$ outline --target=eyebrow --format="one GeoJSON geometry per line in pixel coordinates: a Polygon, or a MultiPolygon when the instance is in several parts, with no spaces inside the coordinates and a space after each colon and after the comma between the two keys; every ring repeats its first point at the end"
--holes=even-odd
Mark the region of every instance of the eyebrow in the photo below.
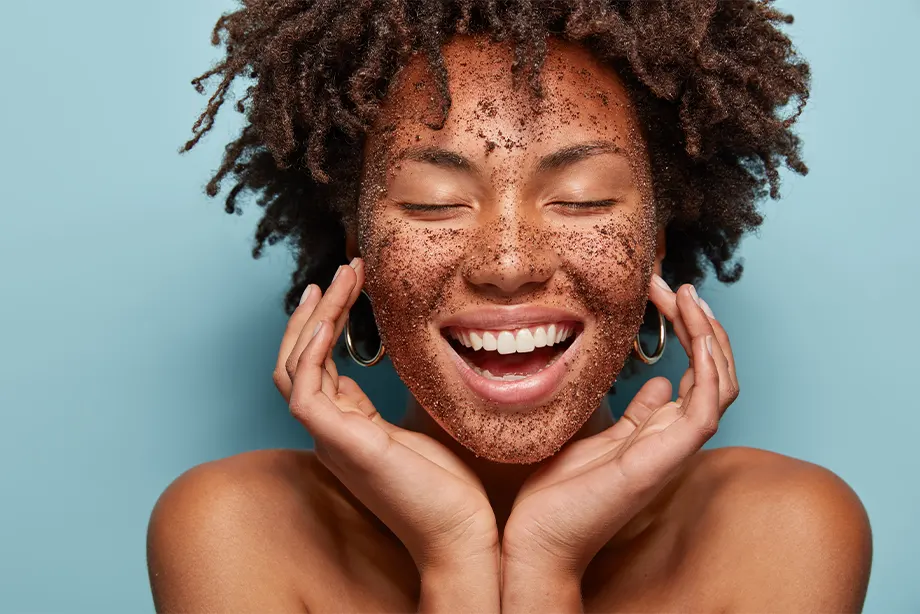
{"type": "MultiPolygon", "coordinates": [[[[623,155],[623,150],[611,141],[595,141],[573,145],[561,149],[540,158],[536,168],[537,173],[558,170],[597,155],[608,154],[623,155]]],[[[404,150],[397,156],[397,161],[408,160],[425,163],[451,170],[461,171],[467,173],[476,174],[481,171],[476,163],[456,152],[433,146],[411,147],[404,150]]]]}
{"type": "Polygon", "coordinates": [[[451,170],[457,170],[473,174],[478,173],[479,169],[477,165],[467,158],[455,152],[441,148],[432,146],[426,147],[411,147],[402,151],[396,160],[410,160],[430,164],[451,170]]]}
{"type": "Polygon", "coordinates": [[[558,150],[541,158],[536,169],[538,173],[561,169],[596,155],[609,154],[623,154],[623,150],[611,141],[595,141],[575,145],[558,150]]]}

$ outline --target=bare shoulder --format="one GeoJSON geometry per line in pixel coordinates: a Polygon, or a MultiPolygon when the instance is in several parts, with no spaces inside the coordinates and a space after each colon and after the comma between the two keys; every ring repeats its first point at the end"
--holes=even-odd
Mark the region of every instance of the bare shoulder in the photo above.
{"type": "Polygon", "coordinates": [[[303,586],[329,586],[347,575],[346,567],[337,565],[333,557],[350,551],[352,536],[368,533],[366,518],[354,507],[341,486],[311,452],[294,450],[258,450],[206,463],[190,469],[175,480],[159,498],[151,515],[147,534],[148,568],[157,611],[286,611],[303,609],[309,597],[323,597],[314,593],[304,594],[303,586]],[[327,577],[337,569],[343,572],[336,577],[327,577]]]}
{"type": "Polygon", "coordinates": [[[701,573],[720,580],[717,584],[722,596],[737,596],[734,603],[725,604],[731,610],[758,611],[859,611],[865,598],[872,556],[871,530],[865,509],[852,488],[832,471],[811,463],[759,449],[736,447],[711,450],[699,453],[682,481],[680,499],[688,550],[698,553],[701,573]]]}

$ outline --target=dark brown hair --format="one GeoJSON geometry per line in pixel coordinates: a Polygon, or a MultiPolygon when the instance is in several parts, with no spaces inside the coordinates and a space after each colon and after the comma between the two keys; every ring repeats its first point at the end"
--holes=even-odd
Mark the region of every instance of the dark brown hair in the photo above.
{"type": "Polygon", "coordinates": [[[742,235],[763,223],[756,203],[767,195],[778,198],[779,168],[784,164],[802,175],[808,171],[799,154],[800,140],[790,129],[808,99],[810,71],[779,26],[793,19],[773,8],[767,0],[245,0],[241,8],[218,19],[211,41],[225,48],[225,58],[192,82],[201,93],[212,79],[217,85],[182,151],[189,151],[208,132],[238,78],[247,88],[235,106],[247,119],[240,137],[228,145],[221,165],[207,186],[207,194],[216,197],[225,178],[233,182],[225,201],[227,212],[239,212],[241,196],[253,195],[265,212],[257,228],[253,256],[259,257],[265,245],[287,240],[297,259],[285,308],[291,314],[308,282],[325,285],[345,258],[344,220],[356,207],[365,130],[372,122],[393,77],[415,52],[425,55],[436,81],[444,115],[451,105],[441,47],[455,33],[485,34],[514,45],[514,76],[527,80],[536,95],[540,94],[539,76],[550,35],[582,44],[623,78],[639,112],[649,147],[656,203],[667,226],[663,277],[673,286],[700,281],[709,266],[721,282],[736,282],[743,269],[732,257],[742,235]]]}

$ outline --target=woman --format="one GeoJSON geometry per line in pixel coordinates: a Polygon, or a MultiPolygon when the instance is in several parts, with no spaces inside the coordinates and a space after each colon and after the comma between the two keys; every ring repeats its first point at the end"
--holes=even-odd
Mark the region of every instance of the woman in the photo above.
{"type": "Polygon", "coordinates": [[[258,451],[198,466],[177,479],[160,498],[150,521],[147,556],[158,611],[731,611],[853,611],[863,605],[871,556],[869,524],[858,498],[838,477],[817,466],[751,448],[700,451],[740,389],[729,337],[694,286],[708,261],[722,282],[736,281],[742,271],[729,260],[743,233],[761,224],[755,204],[767,191],[776,198],[780,164],[805,173],[791,125],[808,96],[809,71],[776,24],[791,20],[762,2],[510,2],[373,0],[253,1],[218,21],[213,40],[226,46],[226,58],[194,83],[222,77],[186,151],[209,130],[236,77],[252,79],[238,107],[249,120],[207,189],[215,196],[223,179],[234,178],[226,209],[235,212],[239,194],[253,191],[266,211],[257,231],[256,257],[266,241],[291,240],[299,257],[288,305],[293,311],[280,348],[273,381],[316,442],[316,451],[258,451]],[[352,379],[338,375],[331,350],[345,330],[353,357],[368,364],[387,353],[412,396],[402,425],[388,424],[352,379]],[[649,364],[660,358],[669,331],[691,360],[677,392],[663,376],[649,379],[615,422],[605,396],[631,354],[649,364]],[[653,352],[637,342],[646,312],[661,341],[653,352]],[[374,318],[347,315],[366,290],[374,318]]]}

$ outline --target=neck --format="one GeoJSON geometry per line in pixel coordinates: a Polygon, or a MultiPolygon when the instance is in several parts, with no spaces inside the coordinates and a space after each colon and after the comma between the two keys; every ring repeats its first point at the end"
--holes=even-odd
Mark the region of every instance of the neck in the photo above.
{"type": "MultiPolygon", "coordinates": [[[[402,425],[405,428],[428,435],[448,448],[476,473],[483,485],[495,513],[500,534],[502,534],[516,496],[526,479],[548,462],[552,457],[533,464],[521,465],[494,462],[477,456],[460,444],[451,436],[420,406],[415,398],[410,396],[410,400],[402,425]]],[[[613,420],[610,408],[605,397],[601,404],[568,443],[594,435],[612,426],[613,420]]]]}

